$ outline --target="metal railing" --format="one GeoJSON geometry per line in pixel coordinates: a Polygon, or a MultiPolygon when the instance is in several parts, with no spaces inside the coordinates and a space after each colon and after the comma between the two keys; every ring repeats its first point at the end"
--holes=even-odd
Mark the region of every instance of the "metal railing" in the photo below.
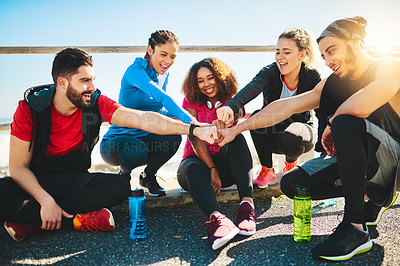
{"type": "MultiPolygon", "coordinates": [[[[0,46],[0,54],[54,54],[68,47],[74,47],[82,49],[89,53],[142,53],[146,52],[147,46],[0,46]]],[[[216,45],[192,46],[188,45],[180,47],[180,52],[275,52],[275,45],[216,45]]],[[[388,47],[383,52],[380,47],[374,46],[368,46],[367,51],[372,55],[380,56],[384,55],[400,57],[400,46],[388,47]]]]}
{"type": "MultiPolygon", "coordinates": [[[[89,53],[145,53],[147,49],[147,46],[0,46],[0,54],[54,54],[68,47],[73,47],[82,49],[89,53]]],[[[179,51],[182,52],[274,52],[276,45],[214,45],[192,46],[188,45],[186,46],[181,46],[179,51]]],[[[388,47],[383,51],[380,47],[374,46],[368,46],[367,49],[368,53],[376,57],[387,56],[400,57],[400,46],[388,47]]],[[[10,123],[0,123],[0,131],[9,130],[10,128],[10,123]]]]}

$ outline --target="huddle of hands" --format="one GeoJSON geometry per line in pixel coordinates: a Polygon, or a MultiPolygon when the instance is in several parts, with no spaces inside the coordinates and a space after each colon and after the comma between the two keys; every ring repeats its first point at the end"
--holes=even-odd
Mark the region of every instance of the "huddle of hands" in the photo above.
{"type": "Polygon", "coordinates": [[[196,134],[196,136],[205,141],[211,144],[216,143],[221,147],[233,140],[237,134],[234,132],[234,128],[229,128],[235,121],[234,114],[232,109],[228,107],[222,107],[217,110],[217,115],[218,119],[214,120],[211,124],[207,123],[203,123],[197,122],[196,124],[200,126],[199,134],[196,134]]]}
{"type": "MultiPolygon", "coordinates": [[[[228,143],[232,141],[239,132],[236,130],[236,126],[234,127],[230,127],[235,121],[235,117],[233,111],[230,107],[224,106],[216,110],[218,119],[214,120],[211,124],[206,123],[202,123],[196,122],[200,127],[200,133],[195,136],[211,144],[216,143],[221,147],[228,143]]],[[[333,140],[331,130],[331,126],[327,125],[322,135],[321,140],[322,145],[325,150],[329,156],[334,156],[336,153],[335,146],[333,140]]]]}

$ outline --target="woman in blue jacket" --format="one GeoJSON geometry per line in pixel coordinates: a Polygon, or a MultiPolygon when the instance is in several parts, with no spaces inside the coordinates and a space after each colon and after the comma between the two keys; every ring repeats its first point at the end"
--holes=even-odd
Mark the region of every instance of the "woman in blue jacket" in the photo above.
{"type": "MultiPolygon", "coordinates": [[[[316,43],[307,30],[299,28],[293,28],[285,31],[279,36],[276,49],[275,62],[265,67],[233,98],[221,108],[217,110],[218,119],[229,125],[233,120],[234,114],[238,112],[240,108],[263,92],[263,107],[276,100],[300,94],[310,90],[320,81],[320,75],[312,66],[315,59],[314,47],[316,43]]],[[[272,159],[272,153],[284,154],[286,158],[285,164],[284,173],[296,166],[298,157],[302,154],[311,150],[314,146],[315,141],[314,132],[312,126],[311,115],[309,111],[303,113],[294,115],[288,119],[272,127],[259,129],[250,131],[252,139],[256,149],[262,167],[253,183],[258,187],[263,188],[276,182],[272,159]]]]}
{"type": "MultiPolygon", "coordinates": [[[[179,42],[176,36],[172,32],[165,30],[159,30],[152,33],[148,43],[147,53],[144,58],[137,57],[132,65],[128,67],[122,79],[118,102],[126,107],[138,110],[158,112],[168,116],[177,118],[185,123],[189,123],[195,119],[166,93],[166,89],[168,82],[168,70],[174,63],[179,47],[179,42]]],[[[140,175],[139,180],[140,185],[148,189],[150,196],[162,196],[166,195],[165,189],[160,186],[156,179],[156,173],[176,152],[181,142],[181,135],[158,135],[137,129],[128,128],[112,125],[103,138],[101,143],[100,150],[101,155],[105,162],[111,165],[120,165],[120,174],[127,175],[130,179],[130,173],[132,169],[142,165],[148,165],[140,175]]]]}

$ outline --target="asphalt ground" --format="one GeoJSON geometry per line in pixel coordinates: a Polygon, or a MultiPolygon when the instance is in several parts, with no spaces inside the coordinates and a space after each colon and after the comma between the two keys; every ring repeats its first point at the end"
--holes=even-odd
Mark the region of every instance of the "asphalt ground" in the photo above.
{"type": "MultiPolygon", "coordinates": [[[[46,265],[50,264],[69,265],[254,265],[327,265],[333,262],[322,262],[312,260],[309,254],[310,249],[325,239],[339,223],[344,203],[343,199],[339,199],[337,204],[326,208],[320,208],[322,201],[313,201],[312,230],[312,240],[308,243],[297,243],[293,241],[293,201],[285,197],[281,197],[268,200],[256,200],[257,233],[250,237],[236,236],[232,241],[217,251],[213,251],[207,241],[206,226],[201,226],[206,220],[205,215],[195,206],[151,209],[147,210],[148,238],[140,242],[132,242],[129,237],[129,221],[127,212],[114,212],[116,228],[113,232],[77,232],[67,229],[49,232],[45,231],[35,234],[28,235],[23,241],[18,243],[11,239],[4,228],[0,228],[0,265],[24,264],[29,265],[46,265]]],[[[383,218],[379,225],[368,227],[374,244],[369,252],[357,255],[350,260],[340,263],[340,265],[398,265],[400,260],[398,243],[400,243],[399,204],[398,199],[393,206],[384,213],[383,218]]],[[[238,204],[234,202],[221,203],[222,212],[234,221],[238,204]]]]}

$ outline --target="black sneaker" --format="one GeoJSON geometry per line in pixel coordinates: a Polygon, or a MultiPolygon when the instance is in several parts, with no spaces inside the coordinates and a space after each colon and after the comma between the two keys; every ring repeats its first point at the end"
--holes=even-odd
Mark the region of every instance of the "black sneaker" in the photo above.
{"type": "Polygon", "coordinates": [[[391,206],[392,206],[396,199],[397,199],[398,193],[396,193],[396,194],[389,206],[385,207],[383,207],[376,205],[370,201],[370,200],[364,203],[364,220],[366,223],[366,225],[375,225],[379,224],[380,221],[384,212],[391,206]]]}
{"type": "Polygon", "coordinates": [[[148,191],[149,196],[158,197],[164,196],[167,194],[166,193],[165,189],[160,186],[157,181],[155,176],[146,176],[146,175],[143,171],[140,175],[139,180],[139,184],[143,187],[147,189],[148,191]]]}
{"type": "Polygon", "coordinates": [[[351,258],[355,255],[369,251],[372,247],[372,242],[370,239],[368,230],[366,226],[364,226],[366,231],[363,231],[355,227],[348,222],[342,221],[339,225],[329,237],[329,238],[312,249],[311,253],[312,259],[324,259],[328,260],[337,261],[347,260],[351,258]]]}

